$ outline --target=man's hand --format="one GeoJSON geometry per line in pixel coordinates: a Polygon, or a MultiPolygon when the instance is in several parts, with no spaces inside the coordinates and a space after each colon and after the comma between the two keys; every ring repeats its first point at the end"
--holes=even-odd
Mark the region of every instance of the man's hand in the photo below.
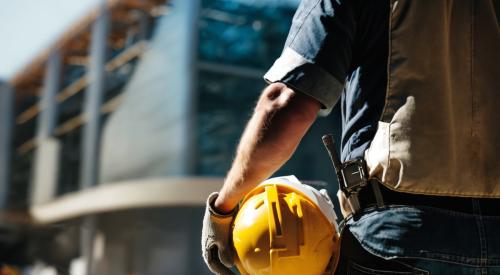
{"type": "Polygon", "coordinates": [[[321,105],[318,101],[309,96],[293,90],[281,83],[273,83],[262,92],[252,117],[248,123],[240,141],[235,159],[227,176],[223,187],[214,205],[219,211],[228,212],[235,208],[238,202],[252,189],[261,182],[268,178],[290,158],[300,141],[316,118],[321,105]]]}
{"type": "Polygon", "coordinates": [[[230,240],[231,236],[231,226],[236,210],[228,214],[218,214],[214,208],[213,210],[213,203],[217,197],[218,193],[213,193],[208,197],[203,224],[202,235],[202,254],[205,261],[210,270],[216,274],[230,275],[234,274],[228,269],[234,265],[233,257],[233,251],[230,240]]]}

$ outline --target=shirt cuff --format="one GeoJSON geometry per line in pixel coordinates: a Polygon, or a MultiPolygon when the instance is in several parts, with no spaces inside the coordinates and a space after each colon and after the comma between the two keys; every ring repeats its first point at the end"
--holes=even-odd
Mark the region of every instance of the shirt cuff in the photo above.
{"type": "Polygon", "coordinates": [[[268,83],[281,82],[300,92],[308,95],[319,101],[323,106],[319,113],[320,116],[325,116],[329,114],[339,98],[344,85],[332,75],[319,66],[308,60],[291,48],[287,47],[269,70],[263,77],[268,83]]]}

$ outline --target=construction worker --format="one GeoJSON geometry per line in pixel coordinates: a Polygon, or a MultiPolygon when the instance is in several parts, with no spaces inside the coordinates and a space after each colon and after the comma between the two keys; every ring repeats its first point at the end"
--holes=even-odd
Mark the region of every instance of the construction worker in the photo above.
{"type": "Polygon", "coordinates": [[[282,54],[265,76],[270,85],[264,90],[240,141],[236,157],[222,187],[205,218],[202,240],[204,258],[211,270],[219,274],[233,264],[230,228],[238,202],[257,184],[270,176],[289,159],[305,133],[319,114],[327,114],[340,98],[343,123],[342,127],[340,185],[338,195],[345,220],[342,236],[342,249],[337,274],[500,274],[500,240],[496,233],[500,225],[500,128],[497,124],[496,109],[500,102],[500,0],[465,0],[461,1],[425,0],[303,0],[296,13],[282,54]]]}

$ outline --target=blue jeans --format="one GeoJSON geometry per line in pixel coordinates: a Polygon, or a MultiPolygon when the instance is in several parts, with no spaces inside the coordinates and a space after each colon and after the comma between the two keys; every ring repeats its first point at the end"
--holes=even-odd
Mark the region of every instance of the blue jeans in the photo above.
{"type": "Polygon", "coordinates": [[[380,209],[368,209],[356,220],[352,219],[348,220],[343,232],[342,251],[338,269],[336,274],[486,274],[500,274],[500,216],[492,215],[484,212],[481,208],[482,204],[477,199],[470,199],[470,211],[464,212],[453,211],[434,207],[418,206],[401,206],[393,205],[380,209]]]}

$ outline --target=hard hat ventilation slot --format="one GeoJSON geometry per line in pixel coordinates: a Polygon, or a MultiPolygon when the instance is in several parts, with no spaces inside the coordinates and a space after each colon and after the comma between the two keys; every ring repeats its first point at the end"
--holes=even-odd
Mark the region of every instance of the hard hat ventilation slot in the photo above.
{"type": "Polygon", "coordinates": [[[258,209],[259,208],[263,205],[264,205],[264,199],[262,199],[258,200],[258,201],[255,205],[254,209],[258,209]]]}
{"type": "MultiPolygon", "coordinates": [[[[293,210],[296,215],[297,215],[297,221],[296,219],[297,224],[296,224],[298,232],[297,231],[298,241],[299,245],[303,245],[305,244],[304,237],[304,230],[302,209],[300,206],[301,205],[295,205],[293,206],[293,210]]],[[[298,203],[300,204],[300,200],[298,203]]]]}
{"type": "Polygon", "coordinates": [[[273,216],[275,222],[276,234],[278,236],[282,236],[282,232],[281,223],[279,218],[278,213],[276,202],[272,202],[271,204],[273,216]]]}

